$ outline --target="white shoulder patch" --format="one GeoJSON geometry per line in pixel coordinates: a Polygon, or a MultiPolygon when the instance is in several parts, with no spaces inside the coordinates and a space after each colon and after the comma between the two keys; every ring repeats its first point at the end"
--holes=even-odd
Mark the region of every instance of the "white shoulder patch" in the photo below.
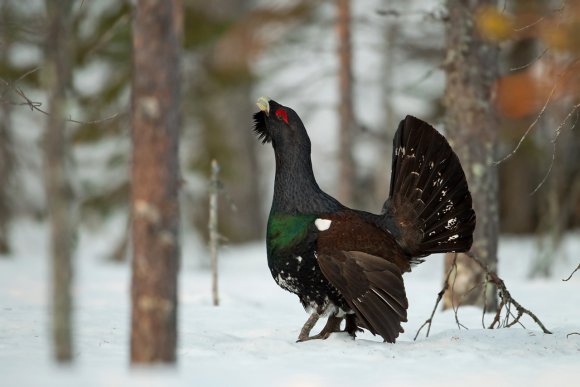
{"type": "Polygon", "coordinates": [[[329,229],[331,225],[332,221],[331,220],[318,218],[318,219],[315,220],[315,224],[318,230],[321,231],[325,231],[329,229]]]}

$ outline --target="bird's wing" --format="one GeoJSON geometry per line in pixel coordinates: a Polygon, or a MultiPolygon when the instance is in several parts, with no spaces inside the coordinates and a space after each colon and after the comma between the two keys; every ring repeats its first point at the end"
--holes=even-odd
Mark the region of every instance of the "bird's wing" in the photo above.
{"type": "Polygon", "coordinates": [[[333,214],[325,218],[317,219],[315,223],[318,229],[317,244],[317,255],[320,269],[329,282],[339,290],[357,317],[357,325],[368,329],[371,333],[381,335],[385,341],[393,342],[402,330],[401,323],[407,321],[406,310],[408,306],[402,275],[409,267],[408,260],[392,236],[353,212],[345,212],[340,214],[333,214]]]}
{"type": "Polygon", "coordinates": [[[407,321],[407,311],[408,304],[401,272],[396,265],[382,258],[359,251],[342,251],[337,250],[330,252],[318,252],[318,262],[323,274],[341,293],[351,308],[355,311],[357,318],[357,325],[367,329],[374,334],[379,334],[386,342],[393,342],[403,330],[400,323],[407,321]]]}

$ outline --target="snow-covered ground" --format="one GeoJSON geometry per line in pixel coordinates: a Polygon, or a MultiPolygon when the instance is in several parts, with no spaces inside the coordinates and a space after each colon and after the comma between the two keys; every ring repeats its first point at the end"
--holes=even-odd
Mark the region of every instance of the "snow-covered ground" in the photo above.
{"type": "Polygon", "coordinates": [[[580,336],[567,334],[580,331],[580,272],[567,282],[562,281],[580,261],[580,235],[571,235],[567,239],[553,279],[528,281],[525,276],[536,244],[532,239],[503,238],[500,250],[500,272],[513,296],[536,313],[554,334],[545,336],[530,320],[524,320],[525,328],[487,330],[481,329],[481,312],[473,307],[459,310],[459,320],[470,329],[458,329],[452,312],[437,312],[430,337],[412,341],[416,331],[429,315],[441,284],[443,258],[434,255],[405,278],[410,307],[408,324],[396,344],[387,344],[366,333],[354,341],[344,334],[336,334],[327,340],[295,343],[299,329],[307,317],[294,295],[277,288],[266,267],[265,249],[263,245],[224,248],[220,257],[221,307],[211,306],[209,273],[194,267],[194,255],[203,253],[186,245],[180,277],[179,362],[176,368],[131,369],[128,362],[129,312],[129,271],[127,265],[115,265],[102,260],[120,229],[109,228],[109,233],[82,232],[78,247],[76,282],[75,334],[77,363],[71,367],[57,367],[50,359],[50,331],[48,319],[48,265],[45,230],[40,224],[21,220],[14,231],[15,257],[0,260],[0,383],[1,387],[48,386],[243,386],[335,386],[446,385],[577,386],[580,380],[580,336]]]}

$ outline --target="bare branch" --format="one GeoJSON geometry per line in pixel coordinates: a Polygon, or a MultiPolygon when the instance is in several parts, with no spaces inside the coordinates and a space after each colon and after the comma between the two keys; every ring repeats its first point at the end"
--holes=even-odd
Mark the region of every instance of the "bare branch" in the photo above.
{"type": "MultiPolygon", "coordinates": [[[[514,27],[514,32],[520,32],[533,27],[537,25],[543,21],[547,19],[548,16],[545,15],[540,17],[534,21],[528,24],[521,27],[515,28],[514,27]]],[[[554,14],[563,11],[566,5],[567,1],[565,0],[561,3],[560,7],[551,11],[550,12],[554,14]]],[[[504,5],[505,7],[505,2],[504,5]]]]}
{"type": "MultiPolygon", "coordinates": [[[[0,81],[11,91],[21,98],[22,102],[4,102],[17,106],[27,106],[31,109],[29,110],[38,112],[46,116],[50,116],[50,113],[42,109],[42,103],[37,101],[32,101],[25,93],[22,89],[16,86],[17,83],[32,74],[40,70],[40,67],[36,67],[23,74],[13,82],[9,82],[1,78],[0,81]]],[[[114,119],[118,117],[120,113],[116,113],[106,118],[89,121],[82,121],[74,119],[71,117],[65,118],[65,121],[81,125],[94,125],[103,123],[114,119]]]]}
{"type": "Polygon", "coordinates": [[[512,30],[515,32],[520,32],[535,26],[540,23],[547,18],[545,17],[547,16],[541,16],[536,20],[528,24],[521,27],[515,28],[512,30]]]}
{"type": "Polygon", "coordinates": [[[403,13],[396,9],[378,9],[375,11],[377,15],[386,17],[401,18],[407,18],[417,16],[422,16],[422,20],[445,21],[447,18],[447,10],[442,7],[434,8],[430,10],[422,10],[410,11],[403,13]]]}
{"type": "Polygon", "coordinates": [[[580,270],[580,264],[578,264],[578,265],[566,279],[562,279],[562,281],[566,281],[565,282],[570,280],[575,273],[579,270],[580,270]]]}
{"type": "Polygon", "coordinates": [[[523,65],[515,67],[510,68],[510,71],[517,71],[525,69],[529,67],[538,61],[548,52],[549,52],[549,48],[545,48],[541,53],[527,63],[523,65]]]}
{"type": "MultiPolygon", "coordinates": [[[[502,279],[494,271],[490,271],[486,264],[471,252],[466,252],[465,254],[480,266],[485,273],[486,277],[486,281],[475,286],[470,291],[490,282],[496,286],[499,294],[500,302],[496,310],[493,320],[487,329],[492,329],[504,327],[509,328],[517,324],[525,328],[520,319],[527,314],[542,330],[545,334],[552,334],[533,312],[525,308],[516,300],[511,295],[502,279]],[[501,314],[505,309],[505,316],[502,323],[501,314]],[[515,309],[515,315],[512,311],[512,305],[515,309]]],[[[449,280],[453,271],[457,269],[457,254],[455,254],[453,262],[446,276],[443,287],[437,296],[436,302],[430,316],[419,328],[414,338],[415,341],[423,328],[427,326],[426,338],[429,334],[436,310],[444,294],[449,289],[449,280]]],[[[456,322],[459,328],[468,328],[460,323],[457,314],[457,306],[453,304],[456,322]]],[[[580,263],[577,267],[567,280],[569,280],[574,273],[580,269],[580,263]]],[[[482,324],[484,324],[484,319],[482,316],[482,324]]],[[[485,308],[483,313],[485,314],[485,308]]],[[[454,286],[454,281],[452,287],[454,286]]]]}
{"type": "MultiPolygon", "coordinates": [[[[452,295],[451,299],[452,303],[452,307],[454,314],[454,316],[458,329],[465,328],[463,329],[469,330],[466,326],[460,323],[458,316],[459,305],[460,305],[462,300],[469,294],[474,290],[482,284],[477,284],[464,293],[461,298],[457,304],[455,303],[455,299],[452,295]]],[[[454,259],[452,267],[455,269],[455,276],[453,277],[453,281],[451,289],[452,289],[452,294],[455,288],[455,284],[457,277],[457,266],[456,262],[457,258],[457,253],[454,254],[454,259]]]]}
{"type": "MultiPolygon", "coordinates": [[[[535,194],[543,185],[549,176],[553,168],[555,162],[556,154],[556,150],[557,140],[561,133],[562,128],[576,111],[580,108],[580,104],[574,105],[570,112],[562,122],[556,129],[554,132],[554,136],[552,140],[553,149],[551,161],[548,169],[546,173],[540,182],[530,194],[531,195],[535,194]]],[[[574,129],[577,123],[578,119],[577,118],[571,127],[570,130],[574,129]]]]}
{"type": "Polygon", "coordinates": [[[552,334],[544,325],[534,313],[524,307],[511,296],[503,280],[494,272],[489,270],[486,264],[481,261],[476,255],[471,252],[467,252],[466,255],[468,256],[482,268],[491,281],[493,283],[497,286],[500,299],[502,300],[500,305],[503,306],[513,305],[516,309],[517,314],[512,322],[507,322],[507,319],[510,313],[506,314],[506,319],[507,324],[506,327],[510,327],[520,322],[521,317],[528,315],[542,330],[545,334],[552,334]]]}
{"type": "Polygon", "coordinates": [[[513,156],[518,151],[520,147],[531,131],[537,124],[545,112],[562,80],[569,70],[574,67],[574,65],[580,61],[580,59],[576,59],[569,64],[564,70],[562,70],[554,84],[544,104],[535,119],[528,127],[514,149],[504,157],[501,159],[492,163],[494,165],[500,164],[513,156]]]}
{"type": "MultiPolygon", "coordinates": [[[[521,145],[538,122],[543,115],[552,98],[560,82],[556,82],[552,88],[549,95],[542,108],[536,117],[534,121],[530,124],[521,138],[514,149],[504,157],[498,161],[493,162],[493,165],[498,165],[502,163],[513,156],[519,149],[521,145]]],[[[564,74],[562,73],[560,77],[564,74]]]]}
{"type": "Polygon", "coordinates": [[[426,334],[426,337],[429,337],[431,327],[436,310],[438,306],[449,286],[449,280],[451,273],[455,270],[457,266],[456,267],[457,254],[455,254],[454,259],[450,268],[446,276],[443,287],[440,291],[437,296],[436,302],[430,316],[421,326],[418,330],[414,338],[415,342],[417,338],[422,329],[426,326],[428,326],[426,334]]]}

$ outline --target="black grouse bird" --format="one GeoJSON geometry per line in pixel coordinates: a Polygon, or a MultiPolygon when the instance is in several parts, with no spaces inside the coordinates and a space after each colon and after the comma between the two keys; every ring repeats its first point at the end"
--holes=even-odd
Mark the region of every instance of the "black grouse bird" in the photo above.
{"type": "Polygon", "coordinates": [[[344,330],[354,337],[357,330],[366,329],[392,343],[403,330],[400,322],[406,322],[408,305],[402,274],[411,270],[412,265],[422,262],[421,257],[434,253],[468,251],[472,244],[475,219],[471,197],[460,162],[443,136],[427,123],[409,115],[400,123],[394,138],[390,191],[380,215],[348,208],[320,189],[314,177],[311,161],[311,143],[303,123],[295,111],[263,96],[256,103],[261,110],[254,115],[256,133],[263,143],[271,142],[275,152],[276,168],[273,200],[267,227],[267,254],[270,271],[279,286],[297,295],[305,308],[311,315],[300,332],[298,340],[325,339],[333,332],[339,332],[342,319],[346,320],[344,330]],[[318,335],[310,336],[310,332],[320,316],[328,316],[327,323],[318,335]]]}

